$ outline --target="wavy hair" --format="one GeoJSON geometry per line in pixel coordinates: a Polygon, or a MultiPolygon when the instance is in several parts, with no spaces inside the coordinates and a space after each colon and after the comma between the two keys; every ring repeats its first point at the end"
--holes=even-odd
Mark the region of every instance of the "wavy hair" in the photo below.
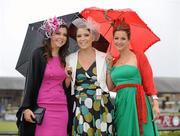
{"type": "MultiPolygon", "coordinates": [[[[58,53],[61,64],[64,66],[66,65],[65,58],[68,54],[69,52],[68,53],[69,43],[69,39],[68,41],[69,37],[69,33],[68,33],[67,34],[67,40],[65,44],[65,46],[64,44],[61,48],[60,46],[58,53]]],[[[52,58],[52,54],[51,43],[51,38],[46,39],[48,38],[45,36],[42,43],[44,48],[44,51],[43,56],[45,57],[46,61],[50,58],[52,58]]],[[[67,29],[67,33],[68,31],[68,27],[65,25],[63,24],[58,27],[60,28],[65,28],[67,29]]]]}

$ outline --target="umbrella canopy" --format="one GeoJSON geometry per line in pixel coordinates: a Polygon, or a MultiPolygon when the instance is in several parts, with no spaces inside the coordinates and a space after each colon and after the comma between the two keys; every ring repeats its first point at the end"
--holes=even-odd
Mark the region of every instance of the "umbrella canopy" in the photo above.
{"type": "Polygon", "coordinates": [[[90,17],[94,20],[99,23],[101,27],[100,28],[99,30],[101,34],[105,37],[112,46],[110,46],[109,51],[112,52],[113,55],[116,56],[119,54],[113,45],[113,30],[112,23],[117,19],[124,19],[126,23],[127,23],[130,25],[131,33],[130,48],[131,48],[136,51],[145,52],[151,45],[160,40],[151,30],[142,19],[138,16],[136,12],[131,10],[132,9],[126,9],[118,10],[108,9],[108,10],[91,7],[93,8],[88,8],[84,9],[81,13],[82,16],[87,19],[89,17],[90,17]]]}
{"type": "MultiPolygon", "coordinates": [[[[21,52],[15,69],[19,72],[24,76],[26,76],[27,71],[29,63],[30,58],[31,58],[32,51],[38,47],[42,46],[42,41],[44,37],[44,35],[40,32],[39,31],[40,26],[42,25],[44,21],[39,21],[41,22],[37,22],[30,24],[29,24],[28,28],[21,52]]],[[[71,24],[75,19],[83,17],[77,12],[75,13],[69,14],[62,16],[57,17],[60,19],[61,17],[66,23],[69,28],[69,32],[72,33],[74,32],[74,28],[71,24]]],[[[96,48],[102,51],[106,52],[107,49],[109,44],[107,40],[102,36],[101,36],[99,40],[95,43],[94,44],[95,48],[96,48]],[[101,49],[100,47],[99,49],[101,43],[104,43],[106,48],[101,49]]],[[[75,38],[75,37],[70,35],[69,40],[69,53],[75,52],[78,48],[75,38]]]]}
{"type": "MultiPolygon", "coordinates": [[[[44,37],[44,35],[40,32],[39,31],[40,26],[42,25],[44,21],[40,21],[38,22],[34,22],[36,23],[29,24],[25,39],[21,51],[18,61],[16,65],[16,70],[22,74],[24,76],[26,76],[27,70],[29,63],[30,58],[33,51],[35,49],[38,47],[42,46],[42,41],[44,37]]],[[[69,26],[73,20],[74,20],[80,16],[78,12],[77,12],[75,13],[74,13],[58,17],[58,18],[62,18],[67,24],[69,26]]],[[[76,43],[72,38],[69,38],[69,43],[73,46],[74,44],[74,49],[72,46],[71,49],[72,47],[75,51],[76,43]]]]}

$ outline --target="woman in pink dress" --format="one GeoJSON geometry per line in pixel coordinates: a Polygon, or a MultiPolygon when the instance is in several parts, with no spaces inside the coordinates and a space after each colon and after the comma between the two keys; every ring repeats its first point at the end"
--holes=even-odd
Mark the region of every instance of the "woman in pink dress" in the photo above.
{"type": "Polygon", "coordinates": [[[55,17],[44,22],[40,29],[42,29],[45,35],[43,43],[43,47],[37,48],[33,53],[31,61],[29,66],[28,73],[26,81],[25,94],[24,99],[19,111],[23,112],[23,117],[29,129],[25,130],[24,134],[20,135],[27,136],[65,136],[67,135],[68,113],[66,96],[63,87],[62,83],[66,76],[64,69],[65,63],[65,58],[67,54],[68,50],[68,29],[64,21],[60,20],[55,17]],[[43,121],[41,125],[33,125],[35,122],[35,116],[33,112],[36,107],[44,107],[46,110],[44,116],[43,121]]]}

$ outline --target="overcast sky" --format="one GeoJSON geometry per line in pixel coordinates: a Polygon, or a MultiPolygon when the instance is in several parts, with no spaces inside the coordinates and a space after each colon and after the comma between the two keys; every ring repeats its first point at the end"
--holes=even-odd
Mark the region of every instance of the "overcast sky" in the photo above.
{"type": "Polygon", "coordinates": [[[31,23],[46,19],[50,17],[63,15],[81,11],[85,8],[94,6],[96,7],[109,9],[111,8],[115,9],[119,9],[130,8],[138,13],[138,14],[144,21],[153,31],[156,35],[160,37],[161,41],[153,45],[146,53],[148,57],[154,72],[154,76],[159,77],[180,77],[180,0],[138,0],[134,1],[130,0],[63,0],[63,5],[61,0],[52,0],[48,1],[44,0],[1,0],[0,3],[0,76],[17,77],[23,77],[15,69],[16,64],[21,50],[29,23],[31,23]]]}

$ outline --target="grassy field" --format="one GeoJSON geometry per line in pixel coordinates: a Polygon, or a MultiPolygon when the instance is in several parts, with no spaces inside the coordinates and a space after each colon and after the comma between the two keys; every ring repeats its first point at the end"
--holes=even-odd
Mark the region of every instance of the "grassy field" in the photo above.
{"type": "Polygon", "coordinates": [[[7,121],[0,121],[0,131],[17,131],[16,123],[15,122],[7,121]]]}
{"type": "Polygon", "coordinates": [[[162,131],[160,132],[160,136],[180,136],[180,131],[164,131],[166,132],[162,131]]]}
{"type": "MultiPolygon", "coordinates": [[[[0,122],[0,131],[17,131],[16,123],[15,122],[1,121],[0,122]]],[[[165,132],[161,131],[160,134],[160,136],[180,136],[180,131],[174,131],[170,132],[172,131],[167,131],[165,132]]]]}

